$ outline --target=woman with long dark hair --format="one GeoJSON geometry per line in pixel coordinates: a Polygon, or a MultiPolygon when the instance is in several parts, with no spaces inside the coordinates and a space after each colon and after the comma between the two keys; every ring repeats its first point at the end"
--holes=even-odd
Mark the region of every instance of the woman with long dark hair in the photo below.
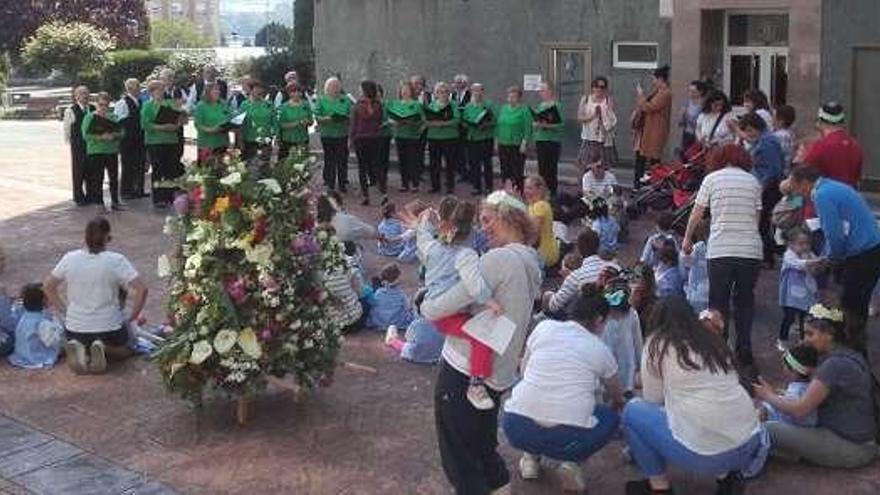
{"type": "Polygon", "coordinates": [[[634,148],[636,152],[634,184],[634,188],[638,189],[641,185],[641,179],[646,167],[657,163],[662,159],[669,133],[672,99],[672,95],[669,85],[670,68],[668,65],[655,69],[652,74],[650,93],[645,95],[641,86],[637,86],[637,108],[634,114],[632,124],[636,140],[634,148]]]}
{"type": "Polygon", "coordinates": [[[381,131],[384,120],[384,110],[379,96],[377,84],[373,81],[366,80],[361,83],[361,94],[351,113],[351,119],[349,133],[349,138],[355,149],[358,161],[358,171],[359,183],[363,197],[361,205],[369,205],[369,188],[373,179],[378,183],[379,192],[384,195],[387,191],[387,170],[380,170],[382,166],[381,153],[382,140],[381,131]]]}
{"type": "Polygon", "coordinates": [[[716,90],[711,92],[706,98],[701,112],[696,121],[695,132],[695,140],[704,148],[709,148],[733,142],[736,138],[733,125],[735,120],[730,103],[726,95],[721,91],[716,90]]]}
{"type": "Polygon", "coordinates": [[[646,479],[627,483],[626,491],[628,495],[672,492],[666,473],[668,464],[699,474],[717,476],[727,474],[719,483],[719,493],[732,493],[732,489],[743,484],[739,472],[749,467],[761,446],[759,423],[751,400],[739,381],[732,354],[721,336],[705,330],[683,297],[670,297],[657,302],[651,318],[651,334],[645,343],[642,358],[643,399],[634,399],[624,408],[622,421],[624,435],[634,461],[646,479]]]}

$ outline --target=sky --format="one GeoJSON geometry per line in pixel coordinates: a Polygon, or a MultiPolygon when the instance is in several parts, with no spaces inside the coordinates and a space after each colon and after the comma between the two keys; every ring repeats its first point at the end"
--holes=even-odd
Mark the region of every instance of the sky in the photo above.
{"type": "Polygon", "coordinates": [[[273,11],[278,4],[289,6],[292,6],[293,0],[221,0],[221,10],[232,12],[265,12],[268,4],[268,10],[273,11]]]}

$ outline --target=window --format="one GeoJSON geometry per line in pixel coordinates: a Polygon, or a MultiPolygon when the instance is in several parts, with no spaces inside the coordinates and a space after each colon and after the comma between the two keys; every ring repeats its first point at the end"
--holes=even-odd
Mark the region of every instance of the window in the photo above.
{"type": "Polygon", "coordinates": [[[613,42],[613,67],[617,68],[632,69],[654,69],[658,67],[659,49],[658,43],[654,42],[613,42]]]}
{"type": "Polygon", "coordinates": [[[789,18],[787,14],[729,14],[728,19],[728,46],[787,46],[789,37],[789,18]]]}

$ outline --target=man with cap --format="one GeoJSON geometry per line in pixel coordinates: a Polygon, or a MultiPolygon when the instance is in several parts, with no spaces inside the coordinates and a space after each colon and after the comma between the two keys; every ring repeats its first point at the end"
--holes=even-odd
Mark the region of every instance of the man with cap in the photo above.
{"type": "Polygon", "coordinates": [[[807,147],[803,148],[798,161],[808,164],[819,170],[822,176],[836,180],[857,188],[862,175],[863,153],[860,144],[845,128],[845,114],[842,106],[836,102],[828,102],[820,107],[818,111],[816,125],[821,137],[807,147]]]}

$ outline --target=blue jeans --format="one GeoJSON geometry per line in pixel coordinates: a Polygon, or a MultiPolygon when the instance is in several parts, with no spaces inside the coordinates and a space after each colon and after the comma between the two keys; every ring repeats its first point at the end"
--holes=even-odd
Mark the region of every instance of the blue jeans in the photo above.
{"type": "Polygon", "coordinates": [[[703,455],[693,452],[674,438],[669,427],[666,411],[663,407],[637,398],[628,403],[624,409],[622,418],[624,437],[631,450],[631,455],[645,476],[660,476],[666,472],[666,464],[671,463],[689,472],[707,475],[720,475],[733,471],[741,471],[748,466],[760,443],[760,435],[756,434],[744,444],[734,449],[714,455],[703,455]]]}
{"type": "Polygon", "coordinates": [[[541,426],[530,418],[518,414],[505,412],[502,421],[503,430],[509,442],[513,447],[528,453],[562,461],[582,462],[594,454],[609,442],[617,430],[619,423],[619,415],[609,407],[602,405],[596,405],[593,413],[599,422],[592,428],[588,428],[566,425],[558,425],[550,427],[541,426]]]}

